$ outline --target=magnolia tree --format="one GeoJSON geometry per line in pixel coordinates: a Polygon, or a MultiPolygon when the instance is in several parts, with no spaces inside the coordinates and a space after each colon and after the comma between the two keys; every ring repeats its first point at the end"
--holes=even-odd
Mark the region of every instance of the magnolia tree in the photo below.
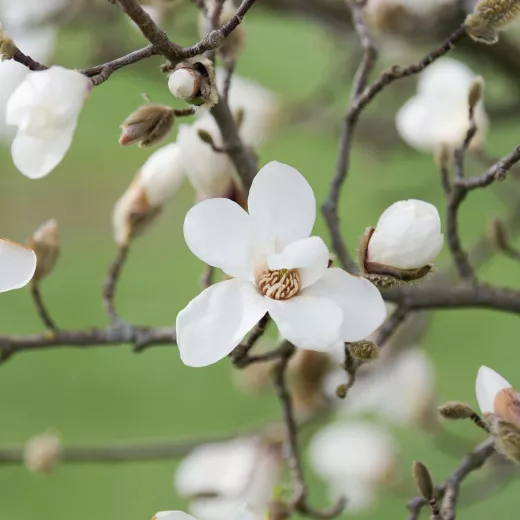
{"type": "MultiPolygon", "coordinates": [[[[479,281],[476,268],[493,247],[518,259],[520,255],[508,241],[508,223],[493,221],[492,241],[483,240],[471,251],[459,233],[459,208],[473,192],[505,179],[520,159],[520,146],[501,159],[489,160],[483,151],[489,122],[483,101],[484,81],[467,66],[446,56],[457,44],[487,54],[502,37],[500,31],[520,13],[520,1],[387,0],[312,2],[308,0],[252,1],[198,0],[200,41],[189,47],[178,46],[160,27],[163,20],[182,7],[177,1],[141,5],[135,0],[114,0],[97,2],[1,0],[0,49],[4,60],[0,65],[0,137],[10,143],[13,163],[23,175],[35,180],[51,174],[72,147],[79,114],[88,108],[88,101],[117,70],[158,55],[163,60],[160,72],[172,95],[185,102],[182,109],[146,102],[122,122],[120,145],[151,147],[168,138],[177,119],[195,115],[195,120],[178,126],[177,141],[161,145],[151,154],[113,209],[113,231],[118,253],[106,277],[103,300],[111,325],[106,329],[60,330],[45,307],[39,283],[53,271],[59,250],[56,221],[43,222],[26,245],[0,240],[0,292],[30,286],[34,302],[47,331],[39,335],[0,336],[0,360],[4,362],[26,351],[63,346],[80,346],[131,343],[137,352],[162,344],[177,345],[180,362],[195,368],[232,360],[238,387],[256,390],[273,385],[281,407],[281,419],[245,434],[221,441],[100,447],[63,446],[56,436],[47,434],[33,438],[23,449],[0,449],[0,461],[23,461],[31,471],[48,472],[59,462],[86,460],[130,460],[154,457],[184,456],[173,481],[178,493],[189,500],[189,512],[163,511],[155,514],[156,520],[283,520],[299,515],[322,520],[366,508],[397,479],[398,446],[389,429],[353,417],[369,412],[387,421],[437,431],[439,414],[447,419],[470,419],[489,436],[441,483],[434,482],[425,463],[415,462],[411,471],[419,494],[407,504],[413,520],[426,507],[432,519],[455,519],[462,481],[493,457],[520,463],[520,402],[512,386],[489,367],[480,368],[475,389],[482,416],[464,402],[448,402],[435,411],[434,373],[427,354],[414,345],[425,331],[424,310],[478,307],[520,313],[520,292],[479,281]],[[362,50],[342,124],[336,171],[332,172],[329,192],[321,207],[330,234],[323,238],[312,234],[318,205],[312,188],[302,173],[272,157],[258,157],[255,152],[279,121],[281,102],[275,93],[233,72],[246,42],[244,18],[261,8],[298,12],[357,35],[362,50]],[[366,109],[390,84],[417,75],[417,92],[396,111],[395,128],[406,145],[434,157],[446,198],[444,231],[437,207],[426,201],[409,199],[394,202],[360,238],[357,260],[352,257],[339,226],[342,191],[348,176],[353,137],[366,109]],[[187,177],[198,198],[184,218],[184,238],[191,252],[207,265],[200,292],[179,313],[174,327],[156,328],[133,325],[121,319],[114,304],[115,291],[131,244],[153,224],[187,177]],[[92,10],[111,16],[127,17],[147,41],[143,48],[81,71],[47,65],[55,44],[57,26],[70,10],[92,10]],[[378,43],[437,38],[442,31],[444,40],[418,61],[377,72],[378,43]],[[311,503],[302,458],[301,429],[315,422],[320,424],[308,446],[310,464],[330,490],[331,507],[321,510],[311,503]],[[489,163],[481,175],[468,175],[464,164],[467,154],[489,163]],[[455,269],[435,269],[435,260],[444,247],[450,251],[455,269]],[[279,345],[271,345],[263,336],[268,327],[278,330],[279,345]]],[[[519,200],[508,197],[513,223],[517,220],[519,200]]]]}

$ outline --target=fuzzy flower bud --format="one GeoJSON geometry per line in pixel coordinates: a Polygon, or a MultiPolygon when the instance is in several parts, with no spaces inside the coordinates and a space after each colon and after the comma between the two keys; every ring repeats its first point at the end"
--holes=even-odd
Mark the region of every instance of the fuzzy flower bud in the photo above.
{"type": "Polygon", "coordinates": [[[27,246],[35,252],[37,259],[36,269],[32,281],[33,284],[37,284],[51,273],[55,266],[59,254],[58,231],[58,225],[56,219],[50,219],[42,224],[34,233],[28,242],[27,246]]]}
{"type": "Polygon", "coordinates": [[[198,56],[185,61],[178,64],[168,80],[168,86],[171,93],[175,96],[195,106],[204,106],[209,108],[215,105],[218,101],[218,93],[215,84],[215,75],[212,62],[203,56],[198,56]]]}
{"type": "Polygon", "coordinates": [[[156,145],[166,137],[170,132],[174,123],[174,112],[172,108],[162,105],[149,103],[140,107],[124,120],[121,126],[122,132],[118,143],[124,146],[138,143],[140,147],[146,147],[156,145]]]}
{"type": "Polygon", "coordinates": [[[358,342],[354,342],[350,344],[350,351],[352,355],[356,358],[360,360],[365,361],[373,360],[378,358],[380,353],[379,348],[373,341],[363,340],[358,342]]]}
{"type": "Polygon", "coordinates": [[[414,461],[412,468],[412,474],[415,484],[417,488],[421,494],[426,500],[430,500],[434,498],[434,488],[431,475],[427,467],[422,463],[418,461],[414,461]]]}
{"type": "Polygon", "coordinates": [[[474,411],[468,404],[460,402],[447,402],[440,406],[438,409],[439,414],[446,419],[453,420],[459,420],[468,419],[472,417],[475,413],[474,411]]]}
{"type": "Polygon", "coordinates": [[[30,439],[27,443],[24,450],[24,461],[28,470],[35,473],[50,473],[59,461],[61,453],[61,442],[58,436],[54,434],[43,434],[30,439]]]}
{"type": "Polygon", "coordinates": [[[444,239],[441,230],[441,223],[438,211],[433,205],[419,200],[411,199],[398,202],[389,207],[381,216],[375,229],[369,229],[362,245],[361,254],[364,267],[367,273],[389,275],[407,281],[421,278],[430,271],[432,263],[442,249],[444,239]]]}
{"type": "Polygon", "coordinates": [[[520,15],[520,0],[480,0],[477,4],[473,12],[466,18],[465,24],[468,35],[475,40],[487,44],[492,44],[498,42],[498,35],[497,30],[504,29],[520,15]]]}
{"type": "Polygon", "coordinates": [[[489,236],[494,246],[500,251],[506,251],[510,248],[507,230],[505,225],[503,221],[498,218],[495,218],[490,221],[489,228],[489,236]]]}
{"type": "Polygon", "coordinates": [[[115,205],[113,215],[113,224],[115,241],[120,245],[124,245],[132,238],[145,231],[160,213],[165,203],[172,198],[179,188],[184,178],[184,173],[179,148],[176,144],[172,143],[161,148],[149,157],[129,187],[115,205]]]}

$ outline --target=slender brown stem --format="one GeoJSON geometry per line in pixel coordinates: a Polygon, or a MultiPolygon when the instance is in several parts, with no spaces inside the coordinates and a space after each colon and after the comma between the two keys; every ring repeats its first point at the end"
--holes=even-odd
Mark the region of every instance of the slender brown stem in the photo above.
{"type": "Polygon", "coordinates": [[[39,316],[41,320],[47,329],[52,332],[56,332],[58,330],[56,325],[46,308],[41,295],[40,288],[39,284],[33,282],[30,286],[31,295],[33,299],[36,308],[39,316]]]}
{"type": "Polygon", "coordinates": [[[120,321],[119,317],[114,304],[114,300],[117,284],[121,274],[122,269],[127,257],[129,249],[129,244],[125,244],[118,247],[116,258],[110,266],[103,288],[103,299],[105,310],[112,324],[120,321]]]}

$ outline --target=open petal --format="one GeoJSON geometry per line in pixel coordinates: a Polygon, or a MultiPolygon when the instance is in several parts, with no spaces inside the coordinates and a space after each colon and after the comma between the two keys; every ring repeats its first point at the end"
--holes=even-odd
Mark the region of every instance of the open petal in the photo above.
{"type": "Polygon", "coordinates": [[[284,301],[274,300],[267,298],[269,313],[276,324],[281,335],[297,347],[310,350],[321,351],[327,351],[338,341],[343,315],[341,308],[331,299],[306,296],[297,296],[284,301]]]}
{"type": "Polygon", "coordinates": [[[151,520],[197,520],[192,516],[187,514],[181,511],[162,511],[155,514],[154,518],[151,520]]]}
{"type": "Polygon", "coordinates": [[[232,279],[215,284],[204,291],[188,304],[177,316],[177,341],[182,361],[188,366],[199,367],[210,365],[226,357],[240,342],[248,331],[260,320],[267,310],[264,297],[259,294],[251,283],[232,279]]]}
{"type": "Polygon", "coordinates": [[[310,237],[310,238],[299,240],[289,245],[279,254],[270,255],[267,260],[269,269],[275,270],[282,269],[291,269],[298,268],[301,279],[302,287],[306,287],[314,283],[321,278],[327,269],[330,258],[328,248],[320,237],[310,237]]]}
{"type": "Polygon", "coordinates": [[[316,203],[313,191],[306,179],[295,169],[287,165],[277,162],[271,162],[261,169],[254,179],[250,191],[248,202],[249,213],[259,224],[269,230],[272,235],[276,237],[278,247],[282,248],[293,242],[310,236],[315,221],[316,211],[316,203]]]}
{"type": "Polygon", "coordinates": [[[13,141],[11,149],[14,164],[19,169],[21,173],[30,178],[35,179],[43,177],[49,173],[61,162],[68,150],[71,144],[75,127],[75,123],[47,138],[33,137],[19,131],[13,141]]]}
{"type": "Polygon", "coordinates": [[[251,240],[251,227],[249,215],[237,204],[227,199],[216,198],[202,201],[189,210],[186,216],[184,224],[184,237],[189,248],[200,259],[210,265],[221,269],[228,275],[246,280],[252,280],[251,240]]]}
{"type": "Polygon", "coordinates": [[[34,274],[36,266],[36,256],[33,251],[13,242],[6,240],[0,239],[0,292],[4,292],[22,287],[29,283],[34,274]]]}
{"type": "Polygon", "coordinates": [[[336,302],[343,312],[343,319],[339,338],[345,341],[358,341],[365,338],[375,331],[383,322],[386,317],[386,308],[382,297],[378,289],[370,282],[361,277],[353,276],[339,268],[329,268],[318,282],[304,290],[301,295],[324,298],[328,298],[336,302]]]}
{"type": "Polygon", "coordinates": [[[478,403],[482,413],[493,413],[496,395],[503,389],[511,388],[509,382],[493,370],[485,366],[483,366],[479,369],[476,381],[476,394],[478,403]]]}

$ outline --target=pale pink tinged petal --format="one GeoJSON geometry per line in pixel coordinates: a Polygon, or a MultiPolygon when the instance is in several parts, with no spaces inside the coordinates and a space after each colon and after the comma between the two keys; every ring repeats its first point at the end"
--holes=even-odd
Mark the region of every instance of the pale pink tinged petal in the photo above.
{"type": "Polygon", "coordinates": [[[181,511],[162,511],[154,514],[153,520],[197,520],[192,516],[185,513],[181,511]]]}
{"type": "Polygon", "coordinates": [[[320,237],[312,237],[294,242],[288,246],[279,254],[270,255],[267,260],[269,269],[275,270],[284,269],[298,269],[301,279],[302,289],[314,283],[321,278],[327,269],[330,257],[328,248],[320,237]]]}
{"type": "Polygon", "coordinates": [[[198,258],[210,265],[221,269],[228,275],[246,280],[252,280],[251,225],[249,215],[237,204],[227,199],[209,199],[199,203],[190,209],[186,216],[184,224],[184,237],[189,248],[198,258]]]}
{"type": "Polygon", "coordinates": [[[32,278],[34,274],[36,266],[36,256],[34,252],[16,243],[0,239],[0,292],[5,292],[11,290],[20,288],[28,284],[32,278]]]}
{"type": "Polygon", "coordinates": [[[493,413],[496,395],[503,389],[511,388],[509,382],[493,370],[485,366],[481,366],[478,372],[476,383],[476,394],[478,403],[482,413],[493,413]]]}
{"type": "Polygon", "coordinates": [[[177,316],[177,338],[181,359],[188,366],[199,367],[211,365],[227,356],[262,317],[267,311],[265,300],[256,290],[252,283],[232,279],[214,285],[204,291],[188,304],[177,316]]]}
{"type": "Polygon", "coordinates": [[[45,138],[32,137],[19,131],[12,143],[11,150],[13,161],[16,167],[26,176],[33,179],[42,178],[52,171],[62,160],[67,152],[72,142],[75,126],[75,122],[73,125],[65,128],[56,135],[45,138]]]}
{"type": "Polygon", "coordinates": [[[279,301],[266,298],[270,315],[275,322],[281,335],[297,347],[309,350],[322,351],[327,351],[338,341],[343,315],[341,308],[331,299],[306,296],[297,296],[284,301],[279,301]]]}
{"type": "Polygon", "coordinates": [[[318,282],[303,291],[301,295],[324,298],[328,298],[334,301],[343,310],[343,319],[339,338],[345,341],[358,341],[367,337],[381,325],[386,317],[386,308],[382,297],[378,289],[370,282],[361,277],[353,276],[339,268],[329,268],[318,282]]]}
{"type": "Polygon", "coordinates": [[[313,191],[306,179],[295,169],[287,165],[277,162],[272,162],[263,167],[254,179],[250,191],[248,202],[249,213],[259,224],[265,227],[272,235],[276,236],[278,245],[282,248],[297,240],[309,237],[315,222],[316,210],[316,203],[313,191]]]}

